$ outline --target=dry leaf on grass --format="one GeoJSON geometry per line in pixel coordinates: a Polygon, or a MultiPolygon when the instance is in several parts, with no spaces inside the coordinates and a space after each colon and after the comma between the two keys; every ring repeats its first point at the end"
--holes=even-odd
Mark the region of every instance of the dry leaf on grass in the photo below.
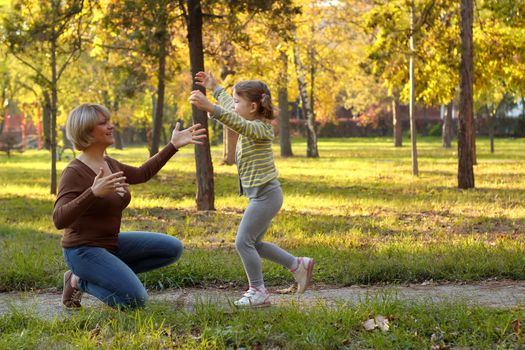
{"type": "Polygon", "coordinates": [[[282,289],[275,290],[275,293],[278,294],[291,294],[295,293],[296,289],[295,285],[291,285],[290,287],[282,289]]]}
{"type": "Polygon", "coordinates": [[[368,319],[367,321],[363,322],[363,327],[366,329],[364,330],[370,331],[376,328],[375,320],[373,319],[368,319]]]}
{"type": "Polygon", "coordinates": [[[389,330],[389,323],[388,319],[383,316],[377,316],[375,319],[376,324],[378,328],[385,332],[389,330]]]}
{"type": "Polygon", "coordinates": [[[522,332],[522,328],[521,321],[520,319],[516,319],[511,322],[514,333],[519,334],[523,333],[522,332]]]}
{"type": "Polygon", "coordinates": [[[90,338],[94,338],[98,336],[99,335],[101,331],[101,328],[98,322],[95,327],[95,328],[90,331],[90,338]]]}
{"type": "Polygon", "coordinates": [[[388,324],[388,320],[389,319],[384,316],[379,315],[374,318],[371,318],[363,322],[363,327],[368,331],[372,331],[377,328],[378,328],[384,332],[388,332],[389,329],[390,331],[390,325],[388,324]]]}

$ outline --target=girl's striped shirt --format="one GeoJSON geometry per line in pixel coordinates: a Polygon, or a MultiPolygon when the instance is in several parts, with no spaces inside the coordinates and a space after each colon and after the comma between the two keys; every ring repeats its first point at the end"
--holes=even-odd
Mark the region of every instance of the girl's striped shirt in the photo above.
{"type": "Polygon", "coordinates": [[[217,87],[212,94],[221,106],[215,106],[215,110],[210,117],[216,119],[239,134],[239,137],[236,148],[236,161],[238,169],[242,193],[242,188],[250,188],[260,186],[278,177],[274,162],[272,147],[272,141],[274,137],[273,127],[262,120],[246,120],[233,111],[233,100],[222,87],[217,87]]]}

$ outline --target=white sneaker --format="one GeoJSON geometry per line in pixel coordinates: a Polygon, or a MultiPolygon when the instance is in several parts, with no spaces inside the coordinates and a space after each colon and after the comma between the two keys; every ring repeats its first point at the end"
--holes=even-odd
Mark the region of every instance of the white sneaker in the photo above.
{"type": "Polygon", "coordinates": [[[307,288],[311,283],[312,276],[314,264],[314,260],[312,258],[304,257],[300,257],[296,259],[298,260],[298,265],[296,269],[292,272],[297,283],[297,293],[302,294],[307,288]]]}
{"type": "Polygon", "coordinates": [[[234,305],[240,307],[263,307],[271,305],[269,298],[270,296],[267,290],[262,291],[254,287],[250,287],[250,289],[244,294],[242,298],[234,302],[234,305]]]}

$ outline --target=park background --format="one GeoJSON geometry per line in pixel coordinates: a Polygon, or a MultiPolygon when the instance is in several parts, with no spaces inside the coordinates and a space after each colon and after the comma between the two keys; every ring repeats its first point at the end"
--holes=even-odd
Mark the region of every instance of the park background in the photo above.
{"type": "MultiPolygon", "coordinates": [[[[81,102],[99,102],[110,108],[117,143],[107,153],[122,162],[139,165],[166,143],[175,122],[207,124],[209,144],[182,149],[150,183],[132,187],[133,199],[123,218],[122,229],[166,232],[183,240],[186,249],[182,259],[172,266],[140,276],[150,290],[168,291],[179,288],[223,288],[242,291],[247,281],[233,245],[235,233],[247,200],[237,196],[237,174],[233,159],[236,135],[192,108],[187,102],[196,70],[211,71],[228,91],[240,79],[261,79],[269,85],[280,114],[273,123],[276,134],[274,153],[286,201],[266,238],[297,254],[316,257],[315,289],[360,285],[385,285],[385,292],[355,303],[323,304],[322,299],[306,306],[295,299],[263,311],[237,310],[204,301],[191,309],[154,301],[148,309],[119,314],[101,306],[53,319],[13,306],[0,317],[0,347],[5,348],[312,348],[344,349],[387,348],[522,348],[524,313],[519,303],[510,309],[467,304],[463,301],[401,301],[394,294],[396,284],[456,284],[495,280],[525,280],[524,150],[525,118],[525,1],[502,0],[288,1],[52,0],[4,0],[0,2],[0,98],[0,292],[30,294],[61,289],[61,275],[66,268],[60,248],[60,232],[52,225],[51,214],[60,172],[76,154],[63,134],[68,112],[81,102]],[[390,330],[366,331],[362,322],[381,314],[389,319],[390,330]]],[[[284,269],[268,262],[263,265],[266,283],[275,290],[291,285],[292,278],[284,269]]]]}

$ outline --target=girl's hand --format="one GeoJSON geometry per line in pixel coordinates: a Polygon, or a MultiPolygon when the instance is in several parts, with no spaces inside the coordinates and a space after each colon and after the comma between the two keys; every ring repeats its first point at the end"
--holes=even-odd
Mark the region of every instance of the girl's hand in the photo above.
{"type": "Polygon", "coordinates": [[[93,194],[97,197],[103,197],[107,195],[112,193],[116,193],[122,196],[123,193],[125,193],[125,189],[129,186],[126,182],[125,184],[126,177],[124,176],[122,171],[118,172],[105,176],[103,168],[100,168],[100,172],[96,176],[93,184],[91,187],[93,194]]]}
{"type": "Polygon", "coordinates": [[[180,123],[178,121],[172,133],[171,142],[174,146],[174,147],[178,149],[188,144],[202,144],[201,140],[206,139],[206,129],[200,127],[202,124],[196,124],[184,130],[179,131],[180,127],[180,123]]]}
{"type": "Polygon", "coordinates": [[[211,103],[208,99],[202,92],[198,90],[193,90],[189,98],[189,102],[199,109],[210,113],[214,113],[215,105],[211,103]]]}
{"type": "Polygon", "coordinates": [[[205,88],[213,91],[217,86],[217,83],[211,72],[202,72],[202,71],[197,73],[195,77],[196,80],[196,84],[205,87],[205,88]]]}

